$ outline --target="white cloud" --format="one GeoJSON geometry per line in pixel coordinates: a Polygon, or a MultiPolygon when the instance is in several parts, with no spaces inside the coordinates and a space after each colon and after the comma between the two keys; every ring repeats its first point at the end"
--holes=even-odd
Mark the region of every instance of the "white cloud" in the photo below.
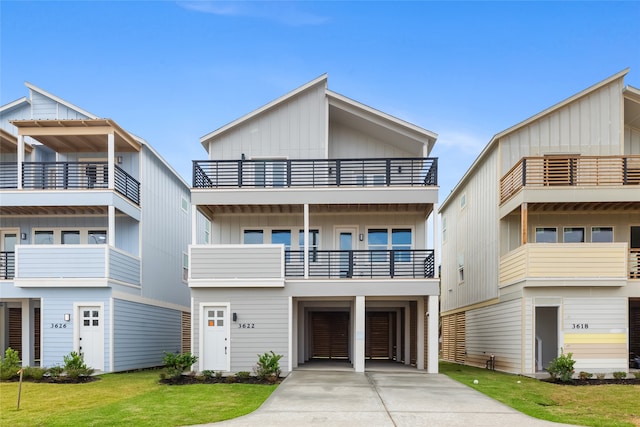
{"type": "Polygon", "coordinates": [[[454,150],[460,150],[466,155],[478,155],[486,145],[490,139],[476,134],[471,134],[459,131],[445,131],[447,130],[438,132],[439,136],[435,147],[439,147],[440,149],[449,151],[454,150]]]}
{"type": "Polygon", "coordinates": [[[240,1],[214,1],[178,1],[177,4],[185,9],[197,12],[223,16],[230,16],[260,18],[277,22],[291,26],[309,26],[322,25],[328,21],[328,17],[317,15],[313,13],[300,10],[299,6],[304,3],[292,2],[240,1]]]}

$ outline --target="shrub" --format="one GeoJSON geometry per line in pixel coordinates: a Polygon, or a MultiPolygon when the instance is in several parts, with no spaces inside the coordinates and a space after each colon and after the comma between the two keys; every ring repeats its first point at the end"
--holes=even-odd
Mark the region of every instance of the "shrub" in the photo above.
{"type": "Polygon", "coordinates": [[[50,377],[55,378],[59,378],[62,373],[64,369],[63,367],[59,366],[54,366],[47,369],[47,373],[50,377]]]}
{"type": "Polygon", "coordinates": [[[574,371],[575,360],[572,359],[572,353],[565,354],[563,353],[551,361],[547,369],[549,373],[554,379],[558,379],[562,382],[571,382],[574,371]]]}
{"type": "Polygon", "coordinates": [[[7,380],[12,378],[16,376],[18,371],[21,367],[21,362],[17,352],[10,347],[5,350],[5,355],[0,364],[0,380],[7,380]]]}
{"type": "Polygon", "coordinates": [[[599,380],[603,380],[605,378],[606,374],[604,373],[598,373],[597,372],[596,377],[599,380]]]}
{"type": "Polygon", "coordinates": [[[280,375],[281,371],[279,365],[279,360],[284,356],[280,355],[276,355],[273,351],[257,356],[259,357],[256,367],[254,368],[257,377],[262,380],[267,379],[274,377],[277,379],[280,375]]]}
{"type": "Polygon", "coordinates": [[[640,379],[640,372],[634,372],[633,374],[636,379],[640,379]]]}
{"type": "Polygon", "coordinates": [[[236,375],[239,379],[244,380],[246,380],[250,378],[250,372],[246,371],[241,371],[237,373],[236,374],[236,375]]]}
{"type": "Polygon", "coordinates": [[[220,379],[222,378],[222,371],[217,371],[214,373],[215,377],[215,378],[220,379]]]}
{"type": "Polygon", "coordinates": [[[613,372],[613,375],[614,379],[619,380],[625,379],[627,375],[627,373],[623,371],[616,371],[618,372],[613,372]]]}
{"type": "Polygon", "coordinates": [[[24,370],[23,374],[23,378],[30,378],[34,380],[38,381],[43,379],[44,375],[47,371],[45,368],[35,367],[25,367],[24,370]]]}
{"type": "Polygon", "coordinates": [[[68,354],[70,355],[63,356],[64,366],[64,371],[83,369],[88,368],[84,362],[83,356],[74,351],[68,354]]]}
{"type": "Polygon", "coordinates": [[[593,377],[593,374],[588,372],[582,371],[578,374],[579,379],[582,380],[587,380],[593,377]]]}
{"type": "Polygon", "coordinates": [[[237,381],[237,379],[235,375],[230,375],[225,378],[226,383],[236,383],[237,381]]]}
{"type": "Polygon", "coordinates": [[[198,358],[190,353],[189,352],[176,354],[165,352],[163,362],[167,369],[167,376],[172,379],[178,379],[182,374],[185,371],[195,364],[198,358]]]}
{"type": "Polygon", "coordinates": [[[204,377],[209,378],[213,377],[214,373],[213,371],[209,370],[203,370],[201,373],[204,377]]]}

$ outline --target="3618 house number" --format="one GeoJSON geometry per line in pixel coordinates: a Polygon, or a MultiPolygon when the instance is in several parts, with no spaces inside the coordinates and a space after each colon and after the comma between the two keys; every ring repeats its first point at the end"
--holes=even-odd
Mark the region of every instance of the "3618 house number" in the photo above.
{"type": "Polygon", "coordinates": [[[572,323],[572,329],[587,329],[589,328],[589,324],[587,323],[572,323]]]}
{"type": "Polygon", "coordinates": [[[253,323],[239,323],[238,326],[238,328],[247,329],[251,329],[255,328],[255,324],[253,323]]]}

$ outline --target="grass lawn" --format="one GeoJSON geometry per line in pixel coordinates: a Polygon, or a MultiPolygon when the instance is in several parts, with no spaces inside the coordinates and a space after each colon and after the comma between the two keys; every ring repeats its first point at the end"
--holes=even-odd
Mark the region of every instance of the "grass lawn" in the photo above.
{"type": "Polygon", "coordinates": [[[18,382],[0,383],[0,426],[67,426],[71,425],[94,426],[175,426],[215,422],[237,417],[251,412],[261,405],[275,389],[276,385],[219,384],[199,384],[179,386],[159,385],[159,370],[130,373],[110,374],[101,375],[100,380],[84,384],[73,384],[23,383],[20,410],[16,410],[18,387],[18,382]]]}
{"type": "Polygon", "coordinates": [[[580,386],[560,385],[544,382],[529,378],[445,362],[440,362],[440,372],[497,400],[517,410],[534,417],[550,421],[588,426],[640,426],[640,385],[616,385],[580,386]],[[477,378],[478,384],[472,383],[477,378]]]}

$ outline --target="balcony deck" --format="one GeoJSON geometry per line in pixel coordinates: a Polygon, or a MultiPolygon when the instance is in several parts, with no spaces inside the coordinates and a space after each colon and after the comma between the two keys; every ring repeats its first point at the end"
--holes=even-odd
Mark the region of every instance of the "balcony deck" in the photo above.
{"type": "Polygon", "coordinates": [[[193,162],[193,188],[276,188],[299,187],[356,187],[379,186],[437,186],[437,158],[399,158],[379,159],[371,158],[367,159],[315,159],[293,160],[202,160],[193,162]]]}
{"type": "MultiPolygon", "coordinates": [[[[107,162],[24,162],[22,172],[22,188],[26,190],[81,190],[108,189],[108,179],[109,171],[107,162]]],[[[114,190],[137,205],[140,205],[140,183],[116,164],[114,167],[114,190]]],[[[17,162],[1,162],[0,167],[0,189],[18,189],[17,162]]]]}
{"type": "Polygon", "coordinates": [[[566,285],[584,286],[588,280],[589,286],[604,286],[609,285],[618,286],[630,279],[640,278],[640,271],[638,261],[640,251],[630,252],[627,243],[532,243],[521,246],[501,257],[500,264],[500,286],[503,287],[524,280],[532,280],[527,286],[535,286],[536,282],[541,286],[550,285],[543,280],[550,280],[561,281],[566,285]]]}
{"type": "Polygon", "coordinates": [[[544,187],[565,187],[569,186],[588,187],[603,187],[636,185],[640,184],[640,155],[629,155],[627,156],[560,156],[526,157],[521,159],[500,179],[500,204],[504,203],[521,189],[527,187],[537,188],[544,187]]]}

